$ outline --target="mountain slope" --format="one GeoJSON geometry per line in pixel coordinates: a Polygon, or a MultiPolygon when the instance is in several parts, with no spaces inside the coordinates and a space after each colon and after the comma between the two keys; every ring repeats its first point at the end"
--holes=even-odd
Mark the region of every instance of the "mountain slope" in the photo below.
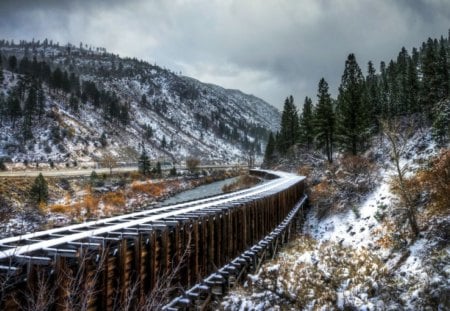
{"type": "Polygon", "coordinates": [[[108,153],[123,161],[136,161],[143,146],[152,158],[164,158],[171,161],[181,161],[188,156],[200,157],[203,161],[230,162],[242,161],[251,154],[261,155],[269,131],[278,131],[280,115],[277,109],[258,98],[235,90],[229,90],[180,75],[136,59],[121,58],[100,48],[75,47],[71,45],[61,47],[48,41],[14,44],[2,40],[0,46],[4,75],[2,108],[4,112],[0,129],[0,154],[16,161],[94,161],[108,153]],[[27,103],[31,102],[33,88],[41,90],[45,98],[42,112],[38,113],[38,104],[33,104],[31,115],[27,120],[27,103]],[[15,117],[11,111],[11,100],[14,96],[20,101],[21,113],[15,117]],[[17,59],[15,67],[13,58],[17,59]]]}

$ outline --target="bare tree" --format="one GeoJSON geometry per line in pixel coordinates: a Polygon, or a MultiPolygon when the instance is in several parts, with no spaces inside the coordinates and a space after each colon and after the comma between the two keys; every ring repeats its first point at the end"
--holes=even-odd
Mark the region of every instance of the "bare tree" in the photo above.
{"type": "Polygon", "coordinates": [[[413,237],[416,237],[419,233],[419,228],[416,215],[416,208],[411,193],[407,187],[405,180],[405,174],[408,166],[402,166],[400,162],[401,158],[404,154],[407,146],[408,137],[411,133],[412,129],[410,125],[408,125],[403,129],[399,120],[394,120],[389,122],[385,121],[381,121],[383,132],[390,144],[391,148],[391,154],[392,160],[395,166],[397,178],[400,192],[401,200],[405,206],[406,214],[411,230],[413,237]]]}
{"type": "Polygon", "coordinates": [[[100,161],[102,165],[109,168],[110,170],[110,176],[112,173],[112,169],[117,166],[117,162],[116,158],[109,153],[105,153],[102,157],[100,161]]]}
{"type": "Polygon", "coordinates": [[[195,172],[195,171],[200,163],[200,160],[197,158],[191,156],[186,159],[186,166],[190,172],[195,172]]]}

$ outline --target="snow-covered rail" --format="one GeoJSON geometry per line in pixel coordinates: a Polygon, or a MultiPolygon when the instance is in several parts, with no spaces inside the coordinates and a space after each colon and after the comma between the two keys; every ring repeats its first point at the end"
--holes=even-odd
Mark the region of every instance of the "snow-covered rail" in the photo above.
{"type": "MultiPolygon", "coordinates": [[[[94,306],[102,305],[102,309],[112,308],[111,301],[126,300],[126,293],[120,292],[131,282],[137,282],[141,295],[153,290],[158,283],[158,279],[174,270],[176,266],[180,269],[178,282],[189,288],[219,267],[224,265],[268,234],[287,217],[297,201],[303,196],[304,186],[302,177],[282,172],[262,171],[252,171],[256,174],[267,174],[275,179],[252,188],[227,194],[166,206],[159,207],[134,213],[24,235],[0,240],[0,269],[8,277],[9,287],[1,286],[0,288],[20,288],[29,287],[34,288],[30,274],[38,266],[48,266],[47,273],[61,293],[68,291],[56,279],[72,270],[72,274],[89,260],[92,273],[101,274],[101,278],[104,282],[100,293],[88,301],[94,306]]],[[[4,301],[4,307],[12,306],[23,298],[13,289],[6,293],[0,293],[4,301]]]]}

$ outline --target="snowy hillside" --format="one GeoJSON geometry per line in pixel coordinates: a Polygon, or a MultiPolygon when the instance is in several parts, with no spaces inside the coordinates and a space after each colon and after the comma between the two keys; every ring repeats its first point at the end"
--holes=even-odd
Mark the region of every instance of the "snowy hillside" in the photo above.
{"type": "MultiPolygon", "coordinates": [[[[62,91],[41,79],[43,93],[45,97],[44,112],[40,120],[33,119],[31,134],[24,138],[25,119],[2,118],[0,130],[0,154],[15,161],[48,162],[94,161],[109,152],[120,161],[136,161],[144,145],[150,157],[179,162],[191,155],[200,158],[205,162],[232,162],[245,161],[249,154],[262,155],[269,131],[277,131],[280,118],[278,110],[260,99],[236,90],[228,90],[215,85],[206,84],[145,62],[113,55],[100,48],[94,49],[83,46],[77,47],[70,45],[62,47],[46,42],[11,44],[1,40],[0,45],[4,76],[1,92],[8,106],[8,95],[20,93],[20,85],[30,86],[29,78],[36,68],[49,66],[51,83],[58,67],[71,83],[66,91],[62,91]],[[113,109],[117,109],[117,119],[113,119],[113,109]],[[17,60],[17,66],[10,60],[14,56],[17,60]]],[[[21,106],[24,112],[29,93],[26,88],[20,98],[21,106]]]]}
{"type": "MultiPolygon", "coordinates": [[[[279,253],[276,258],[268,262],[254,275],[249,276],[245,285],[234,290],[221,302],[224,310],[447,310],[450,306],[450,255],[449,238],[450,218],[447,206],[432,205],[437,194],[444,195],[434,202],[448,202],[450,155],[448,149],[439,149],[431,138],[430,131],[424,130],[415,133],[406,143],[400,163],[411,185],[415,179],[422,183],[410,191],[418,201],[416,209],[421,230],[417,238],[411,238],[406,221],[400,216],[404,209],[395,188],[396,168],[390,160],[389,144],[386,140],[380,141],[366,155],[377,159],[370,178],[360,173],[354,178],[342,158],[335,172],[329,167],[325,174],[314,183],[321,182],[312,188],[312,205],[299,236],[279,253]],[[375,179],[374,185],[369,187],[357,202],[351,196],[339,198],[342,188],[334,193],[328,188],[325,195],[338,203],[325,214],[316,205],[321,196],[314,193],[320,189],[322,183],[338,189],[343,182],[348,185],[367,184],[369,179],[375,179]],[[441,183],[447,177],[447,184],[441,183]],[[441,192],[435,189],[448,189],[441,192]]],[[[322,167],[316,171],[326,172],[322,167]]]]}

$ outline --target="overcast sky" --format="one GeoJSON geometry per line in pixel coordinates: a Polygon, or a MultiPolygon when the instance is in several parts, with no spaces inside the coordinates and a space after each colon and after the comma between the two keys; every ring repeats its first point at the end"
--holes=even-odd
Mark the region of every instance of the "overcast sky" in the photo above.
{"type": "Polygon", "coordinates": [[[77,45],[81,42],[102,47],[121,56],[137,57],[203,81],[241,90],[259,97],[278,107],[282,107],[285,97],[292,94],[297,104],[301,105],[306,95],[316,100],[317,85],[322,76],[329,82],[332,94],[336,95],[347,55],[353,52],[365,74],[368,60],[372,60],[378,69],[380,61],[395,58],[403,45],[409,50],[414,46],[418,46],[429,37],[447,36],[450,25],[450,1],[444,0],[102,0],[0,0],[0,37],[5,39],[26,40],[47,38],[65,44],[69,42],[77,45]]]}

